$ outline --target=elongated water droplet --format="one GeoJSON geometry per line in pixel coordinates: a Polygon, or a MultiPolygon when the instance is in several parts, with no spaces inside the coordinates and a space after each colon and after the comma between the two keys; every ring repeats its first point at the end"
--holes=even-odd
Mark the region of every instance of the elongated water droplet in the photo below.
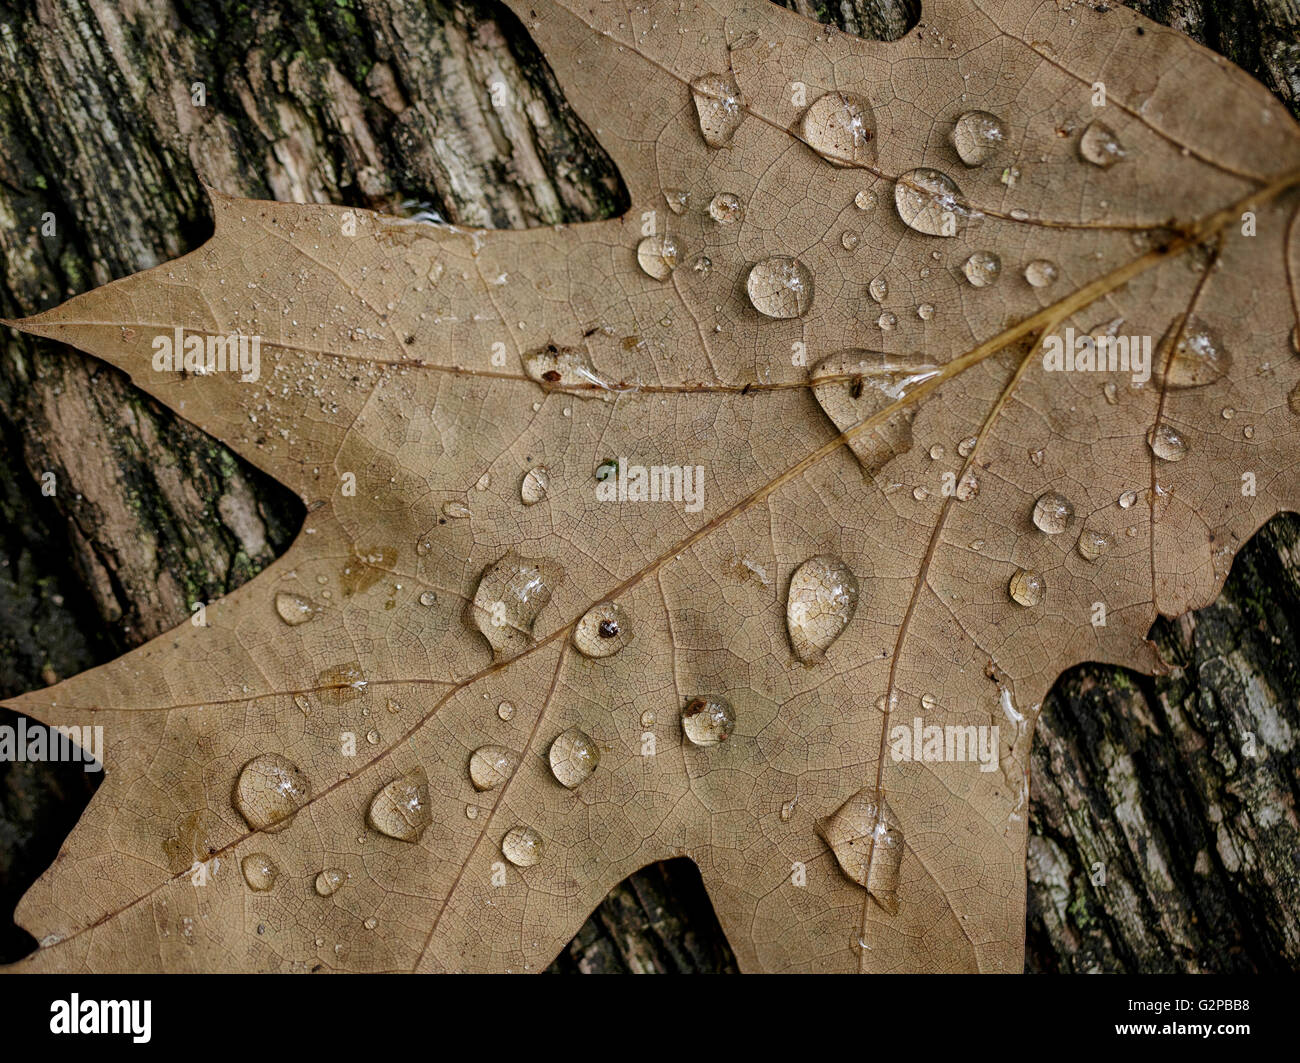
{"type": "Polygon", "coordinates": [[[674,214],[683,214],[687,209],[690,196],[689,192],[681,189],[665,189],[663,193],[667,204],[674,214]]]}
{"type": "Polygon", "coordinates": [[[802,316],[810,308],[813,297],[813,278],[811,272],[797,259],[786,256],[775,256],[757,263],[750,271],[747,282],[747,292],[754,308],[768,317],[786,319],[802,316]]]}
{"type": "Polygon", "coordinates": [[[963,274],[971,285],[978,288],[989,286],[995,283],[1001,275],[1001,260],[997,254],[986,251],[977,251],[970,256],[963,265],[963,274]]]}
{"type": "Polygon", "coordinates": [[[1098,560],[1110,545],[1109,537],[1104,533],[1092,528],[1085,526],[1080,533],[1077,545],[1078,554],[1090,563],[1098,560]]]}
{"type": "Polygon", "coordinates": [[[735,712],[729,702],[719,697],[699,697],[689,700],[680,712],[684,734],[693,744],[704,747],[717,745],[726,740],[733,732],[736,719],[735,712]]]}
{"type": "Polygon", "coordinates": [[[594,607],[583,616],[575,627],[573,641],[576,648],[587,657],[600,658],[612,656],[626,646],[633,636],[629,616],[616,602],[604,602],[594,607]]]}
{"type": "Polygon", "coordinates": [[[257,892],[264,892],[270,890],[273,886],[278,873],[276,866],[269,855],[259,852],[246,855],[241,862],[241,871],[246,882],[251,889],[257,892]]]}
{"type": "Polygon", "coordinates": [[[514,866],[527,867],[535,865],[540,861],[543,849],[543,842],[540,834],[531,827],[517,826],[510,829],[505,836],[502,843],[502,853],[514,866]]]}
{"type": "Polygon", "coordinates": [[[372,799],[367,815],[368,822],[374,829],[387,836],[403,842],[416,843],[432,820],[426,773],[422,768],[417,768],[387,784],[372,799]]]}
{"type": "Polygon", "coordinates": [[[952,133],[952,142],[962,162],[969,167],[981,166],[1005,140],[1005,131],[1000,118],[986,111],[970,111],[963,114],[956,120],[952,133]]]}
{"type": "Polygon", "coordinates": [[[898,893],[899,873],[904,848],[903,831],[887,802],[877,803],[875,787],[866,787],[853,795],[830,816],[818,820],[814,828],[833,852],[842,872],[853,882],[865,888],[872,899],[890,914],[897,914],[899,907],[898,893]]]}
{"type": "Polygon", "coordinates": [[[652,235],[641,240],[637,247],[636,254],[638,263],[645,274],[657,280],[665,280],[670,276],[678,261],[678,249],[675,240],[666,235],[652,235]]]}
{"type": "Polygon", "coordinates": [[[553,775],[560,784],[570,789],[575,788],[588,778],[599,764],[600,757],[598,748],[590,736],[576,728],[570,728],[559,735],[550,746],[548,757],[553,775]]]}
{"type": "Polygon", "coordinates": [[[1188,315],[1184,323],[1176,320],[1162,340],[1154,357],[1154,368],[1157,381],[1172,389],[1192,388],[1208,385],[1222,378],[1231,368],[1232,358],[1216,331],[1195,315],[1188,315]]]}
{"type": "Polygon", "coordinates": [[[466,519],[472,516],[472,512],[466,504],[452,501],[446,501],[441,507],[441,511],[444,517],[451,519],[466,519]]]}
{"type": "Polygon", "coordinates": [[[272,833],[283,831],[291,824],[295,812],[310,797],[310,785],[306,777],[297,766],[279,754],[263,754],[247,762],[241,770],[234,791],[234,805],[252,829],[272,833]]]}
{"type": "Polygon", "coordinates": [[[731,75],[709,74],[692,81],[691,88],[703,138],[710,147],[719,148],[729,144],[744,116],[742,98],[738,87],[731,75]]]}
{"type": "Polygon", "coordinates": [[[1148,432],[1147,438],[1149,446],[1155,456],[1160,459],[1167,462],[1177,462],[1186,456],[1188,449],[1186,442],[1180,433],[1164,422],[1160,422],[1148,432]]]}
{"type": "Polygon", "coordinates": [[[475,594],[472,610],[475,625],[488,640],[496,657],[508,656],[521,651],[532,643],[534,620],[547,603],[560,574],[558,568],[549,562],[533,562],[522,559],[512,550],[484,572],[475,594]]]}
{"type": "Polygon", "coordinates": [[[281,591],[275,596],[275,608],[277,613],[284,622],[292,627],[308,622],[317,615],[318,609],[309,599],[297,594],[281,591]]]}
{"type": "Polygon", "coordinates": [[[1048,535],[1060,534],[1065,531],[1074,515],[1074,507],[1066,497],[1056,492],[1046,492],[1036,501],[1032,516],[1033,522],[1038,529],[1048,535]]]}
{"type": "Polygon", "coordinates": [[[526,473],[521,483],[520,493],[522,504],[531,506],[539,503],[546,497],[550,483],[550,472],[545,466],[537,466],[526,473]]]}
{"type": "Polygon", "coordinates": [[[708,208],[709,215],[716,222],[723,225],[728,225],[740,220],[743,216],[743,206],[739,197],[732,193],[722,192],[715,195],[710,201],[708,208]]]}
{"type": "Polygon", "coordinates": [[[923,168],[910,171],[899,178],[895,185],[895,203],[900,219],[913,230],[931,236],[954,237],[975,214],[962,202],[960,189],[951,178],[937,170],[923,168]]]}
{"type": "Polygon", "coordinates": [[[1108,168],[1114,165],[1125,157],[1126,153],[1114,131],[1102,121],[1093,121],[1084,130],[1079,143],[1079,151],[1083,159],[1099,167],[1108,168]]]}
{"type": "Polygon", "coordinates": [[[1030,607],[1038,605],[1044,596],[1046,583],[1040,574],[1026,569],[1018,569],[1011,579],[1008,587],[1011,598],[1021,606],[1030,607]]]}
{"type": "Polygon", "coordinates": [[[512,776],[518,765],[518,757],[513,751],[498,745],[487,745],[475,750],[469,760],[469,774],[473,787],[480,792],[493,789],[503,784],[512,776]]]}
{"type": "Polygon", "coordinates": [[[787,621],[792,647],[797,657],[804,662],[820,661],[829,646],[838,638],[854,615],[859,595],[858,581],[846,564],[837,558],[821,555],[808,560],[797,569],[792,577],[788,594],[787,621]]]}
{"type": "Polygon", "coordinates": [[[317,894],[323,897],[331,896],[348,881],[349,875],[345,870],[337,868],[327,868],[318,873],[315,880],[314,887],[317,894]]]}
{"type": "Polygon", "coordinates": [[[560,348],[552,343],[524,357],[524,367],[527,375],[545,388],[588,388],[592,385],[605,386],[585,350],[573,348],[560,348]]]}
{"type": "Polygon", "coordinates": [[[964,458],[969,457],[974,450],[978,443],[978,437],[973,435],[963,438],[959,443],[957,449],[959,456],[964,458]]]}
{"type": "Polygon", "coordinates": [[[1051,285],[1058,279],[1059,273],[1058,267],[1051,261],[1043,259],[1030,261],[1025,267],[1024,276],[1027,282],[1035,288],[1042,288],[1051,285]]]}
{"type": "Polygon", "coordinates": [[[821,96],[808,107],[801,120],[801,137],[808,146],[819,155],[837,167],[869,166],[875,157],[874,143],[876,124],[870,103],[862,96],[840,92],[830,92],[821,96]]]}
{"type": "Polygon", "coordinates": [[[872,280],[868,286],[868,291],[871,298],[878,303],[882,303],[888,295],[889,288],[887,279],[883,276],[878,276],[872,280]]]}

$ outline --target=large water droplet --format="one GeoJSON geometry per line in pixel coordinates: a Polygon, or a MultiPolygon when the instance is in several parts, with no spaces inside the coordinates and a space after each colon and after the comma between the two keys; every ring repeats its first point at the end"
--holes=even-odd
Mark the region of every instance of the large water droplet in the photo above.
{"type": "Polygon", "coordinates": [[[246,882],[251,889],[257,892],[264,892],[270,890],[273,886],[278,873],[276,866],[269,855],[259,852],[246,855],[241,862],[241,870],[246,882]]]}
{"type": "Polygon", "coordinates": [[[291,626],[296,626],[309,621],[317,615],[318,609],[309,599],[297,594],[281,591],[275,596],[275,608],[277,613],[283,621],[291,626]]]}
{"type": "Polygon", "coordinates": [[[900,219],[909,227],[918,232],[931,236],[954,237],[974,215],[961,201],[961,191],[951,178],[937,170],[921,168],[910,171],[899,178],[895,185],[895,203],[900,219]]]}
{"type": "Polygon", "coordinates": [[[975,287],[980,288],[994,284],[1000,276],[1001,270],[1001,260],[997,254],[986,251],[977,251],[970,256],[963,265],[963,273],[970,284],[975,287]]]}
{"type": "Polygon", "coordinates": [[[475,594],[472,611],[475,624],[491,645],[495,657],[509,656],[521,651],[532,643],[534,620],[550,599],[553,587],[558,580],[559,570],[550,563],[526,561],[511,551],[484,572],[475,594]]]}
{"type": "Polygon", "coordinates": [[[331,896],[347,882],[349,875],[345,870],[337,868],[327,868],[318,873],[314,883],[314,887],[317,894],[323,897],[331,896]]]}
{"type": "Polygon", "coordinates": [[[549,761],[553,775],[560,784],[570,789],[575,788],[588,778],[597,767],[600,759],[599,751],[593,738],[576,728],[571,728],[558,735],[549,749],[549,761]]]}
{"type": "Polygon", "coordinates": [[[808,560],[797,569],[791,579],[787,607],[787,623],[792,646],[796,655],[804,662],[820,661],[829,646],[838,638],[854,615],[859,595],[858,581],[850,569],[840,559],[819,555],[808,560]]]}
{"type": "Polygon", "coordinates": [[[486,745],[474,751],[469,762],[469,773],[473,787],[480,792],[493,789],[503,784],[512,776],[518,765],[518,757],[513,751],[497,745],[486,745]]]}
{"type": "Polygon", "coordinates": [[[576,648],[587,657],[598,658],[608,657],[620,651],[632,639],[632,627],[626,612],[615,602],[603,602],[589,610],[579,621],[574,630],[573,641],[576,648]]]}
{"type": "Polygon", "coordinates": [[[1085,128],[1080,140],[1079,151],[1083,159],[1102,168],[1109,168],[1125,157],[1126,153],[1114,131],[1102,121],[1094,121],[1085,128]]]}
{"type": "Polygon", "coordinates": [[[532,827],[516,826],[507,832],[502,843],[502,853],[514,866],[527,867],[537,864],[541,859],[543,848],[542,837],[532,827]]]}
{"type": "Polygon", "coordinates": [[[733,732],[736,718],[734,710],[727,701],[719,697],[696,697],[687,702],[681,712],[683,730],[687,738],[697,746],[715,746],[726,740],[733,732]]]}
{"type": "Polygon", "coordinates": [[[818,820],[814,828],[833,852],[842,871],[850,880],[867,889],[869,896],[887,912],[897,914],[899,907],[898,897],[899,871],[904,849],[902,829],[888,804],[882,801],[878,806],[874,787],[865,787],[853,795],[830,816],[818,820]]]}
{"type": "Polygon", "coordinates": [[[1194,315],[1187,315],[1185,322],[1177,320],[1163,338],[1155,355],[1155,373],[1157,381],[1172,389],[1192,388],[1207,385],[1221,379],[1231,369],[1232,359],[1216,331],[1194,315]]]}
{"type": "Polygon", "coordinates": [[[1149,446],[1155,456],[1160,459],[1167,462],[1177,462],[1186,456],[1188,449],[1186,442],[1180,433],[1162,421],[1149,430],[1147,438],[1149,446]]]}
{"type": "Polygon", "coordinates": [[[1021,606],[1030,607],[1038,605],[1042,600],[1046,585],[1042,576],[1035,572],[1024,569],[1018,569],[1011,579],[1008,588],[1011,598],[1021,606]]]}
{"type": "Polygon", "coordinates": [[[868,166],[875,158],[874,143],[876,124],[870,104],[863,96],[839,92],[829,92],[818,98],[805,112],[801,121],[801,137],[810,148],[829,162],[841,167],[868,166]]]}
{"type": "Polygon", "coordinates": [[[234,791],[234,805],[252,829],[269,833],[278,833],[290,826],[294,813],[310,796],[310,785],[306,777],[297,766],[279,754],[263,754],[247,762],[241,770],[234,791]]]}
{"type": "Polygon", "coordinates": [[[1055,535],[1064,532],[1074,515],[1074,507],[1066,497],[1056,492],[1048,492],[1039,497],[1034,507],[1032,516],[1033,522],[1038,529],[1048,535],[1055,535]]]}
{"type": "Polygon", "coordinates": [[[962,162],[969,167],[981,166],[1005,140],[1005,131],[1001,121],[997,116],[985,111],[971,111],[963,114],[956,120],[952,133],[952,142],[962,162]]]}
{"type": "Polygon", "coordinates": [[[708,145],[715,148],[723,147],[731,141],[744,116],[742,98],[738,87],[731,75],[709,74],[692,81],[691,88],[703,138],[708,145]]]}
{"type": "Polygon", "coordinates": [[[652,235],[641,240],[637,247],[636,254],[638,263],[645,274],[657,280],[666,280],[677,265],[679,252],[675,240],[666,235],[652,235]]]}
{"type": "Polygon", "coordinates": [[[417,842],[432,819],[426,775],[422,768],[418,768],[390,782],[373,797],[366,818],[374,829],[387,836],[408,843],[417,842]]]}
{"type": "Polygon", "coordinates": [[[786,256],[774,256],[757,263],[750,271],[747,282],[747,291],[753,307],[766,316],[779,319],[787,319],[801,316],[810,308],[813,297],[813,278],[811,272],[797,259],[786,256]]]}
{"type": "Polygon", "coordinates": [[[1078,554],[1090,563],[1098,560],[1110,545],[1109,537],[1104,533],[1095,529],[1085,526],[1080,533],[1077,545],[1078,554]]]}
{"type": "Polygon", "coordinates": [[[524,505],[534,505],[544,500],[549,489],[550,481],[550,472],[545,466],[537,466],[526,473],[521,483],[520,490],[521,500],[524,505]]]}

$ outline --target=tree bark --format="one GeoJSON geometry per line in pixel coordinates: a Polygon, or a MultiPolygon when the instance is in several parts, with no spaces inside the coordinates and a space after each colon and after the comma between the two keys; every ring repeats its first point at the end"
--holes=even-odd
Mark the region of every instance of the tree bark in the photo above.
{"type": "MultiPolygon", "coordinates": [[[[628,205],[614,167],[572,112],[522,26],[503,8],[470,0],[445,5],[386,0],[165,0],[142,6],[111,0],[0,1],[0,315],[23,315],[198,247],[211,229],[202,181],[229,194],[348,204],[485,226],[518,227],[612,216],[628,205]],[[505,105],[492,104],[492,84],[506,84],[505,105]]],[[[1297,790],[1295,629],[1300,612],[1300,521],[1278,519],[1242,552],[1221,601],[1189,619],[1156,626],[1155,637],[1182,674],[1153,682],[1100,666],[1067,673],[1044,706],[1034,751],[1029,872],[1029,970],[1235,970],[1295,968],[1300,960],[1297,790]],[[1256,757],[1242,755],[1247,733],[1255,736],[1256,757]]],[[[286,547],[303,515],[300,501],[132,387],[121,374],[74,351],[10,334],[0,339],[0,456],[5,468],[0,566],[0,695],[51,682],[108,659],[184,621],[193,603],[210,601],[250,578],[286,547]]],[[[676,860],[640,872],[615,889],[553,966],[552,971],[728,971],[736,967],[693,865],[676,860]]],[[[0,958],[15,959],[34,944],[8,921],[15,900],[52,857],[90,795],[92,776],[40,765],[0,764],[0,958]]],[[[1294,111],[1300,95],[1299,15],[1289,0],[1143,0],[1138,9],[1210,44],[1265,81],[1294,111]]],[[[788,0],[787,5],[862,35],[894,40],[916,22],[913,0],[788,0]]]]}

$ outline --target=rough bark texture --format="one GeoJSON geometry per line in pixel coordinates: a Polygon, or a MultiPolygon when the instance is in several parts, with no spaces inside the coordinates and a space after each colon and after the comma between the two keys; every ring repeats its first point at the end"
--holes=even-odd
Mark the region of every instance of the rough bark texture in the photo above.
{"type": "MultiPolygon", "coordinates": [[[[196,247],[210,230],[202,181],[232,194],[359,205],[497,228],[608,217],[626,206],[614,168],[572,113],[518,21],[496,5],[395,0],[155,0],[0,0],[0,315],[26,314],[196,247]]],[[[1194,616],[1157,625],[1154,636],[1181,673],[1156,682],[1097,666],[1063,676],[1042,712],[1033,760],[1028,919],[1030,970],[1262,970],[1300,968],[1300,759],[1296,641],[1300,615],[1300,520],[1278,518],[1242,552],[1221,601],[1194,616]]],[[[254,575],[288,544],[302,517],[299,501],[131,387],[120,374],[75,352],[8,334],[0,338],[0,507],[0,693],[10,694],[81,671],[184,621],[193,603],[211,600],[254,575]]],[[[693,865],[677,860],[641,871],[610,893],[552,971],[724,971],[736,968],[693,865]]],[[[33,945],[8,919],[16,898],[51,860],[97,782],[76,766],[0,765],[0,957],[14,959],[33,945]]],[[[1134,6],[1217,49],[1262,79],[1295,111],[1300,101],[1300,11],[1293,0],[1142,0],[1134,6]]],[[[917,21],[915,0],[785,0],[785,5],[863,35],[894,40],[917,21]]]]}

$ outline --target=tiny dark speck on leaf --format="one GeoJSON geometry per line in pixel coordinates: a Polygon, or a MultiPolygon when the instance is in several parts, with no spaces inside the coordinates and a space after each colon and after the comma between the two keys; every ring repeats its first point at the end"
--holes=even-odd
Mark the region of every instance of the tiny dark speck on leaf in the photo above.
{"type": "Polygon", "coordinates": [[[555,382],[560,380],[561,376],[560,372],[556,370],[548,370],[541,375],[543,375],[543,379],[549,382],[555,382]]]}

